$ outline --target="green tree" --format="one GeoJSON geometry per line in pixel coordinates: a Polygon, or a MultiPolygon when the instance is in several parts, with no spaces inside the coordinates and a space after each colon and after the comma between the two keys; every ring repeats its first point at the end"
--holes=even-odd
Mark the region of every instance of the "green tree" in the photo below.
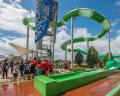
{"type": "MultiPolygon", "coordinates": [[[[103,62],[105,66],[105,63],[109,60],[109,53],[107,53],[103,59],[103,62]]],[[[113,59],[112,53],[110,53],[110,57],[112,57],[110,59],[113,59]]]]}
{"type": "Polygon", "coordinates": [[[88,51],[88,52],[87,56],[86,61],[89,67],[93,68],[98,62],[99,64],[99,55],[96,49],[92,46],[91,46],[88,51]]]}
{"type": "Polygon", "coordinates": [[[19,56],[12,56],[11,55],[10,60],[17,61],[21,60],[23,59],[19,56]]]}
{"type": "Polygon", "coordinates": [[[79,52],[78,51],[75,57],[75,63],[77,63],[80,68],[81,65],[84,60],[84,59],[83,55],[79,52]]]}

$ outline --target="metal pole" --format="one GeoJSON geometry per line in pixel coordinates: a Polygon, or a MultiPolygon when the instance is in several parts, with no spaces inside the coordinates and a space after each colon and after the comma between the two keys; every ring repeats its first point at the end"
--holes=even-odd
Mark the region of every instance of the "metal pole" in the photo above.
{"type": "MultiPolygon", "coordinates": [[[[54,50],[55,50],[55,40],[53,39],[53,55],[52,58],[54,62],[54,53],[55,51],[54,50]]],[[[53,37],[54,38],[54,37],[53,37]]]]}
{"type": "Polygon", "coordinates": [[[38,45],[38,43],[36,43],[36,48],[35,59],[37,57],[38,45]]]}
{"type": "Polygon", "coordinates": [[[73,68],[73,17],[71,17],[71,68],[73,68]]]}
{"type": "MultiPolygon", "coordinates": [[[[32,59],[35,57],[33,55],[34,55],[34,52],[32,51],[32,59]]],[[[33,50],[33,49],[32,49],[33,50]]]]}
{"type": "MultiPolygon", "coordinates": [[[[28,23],[27,30],[27,37],[26,40],[27,38],[26,43],[26,48],[29,49],[29,25],[28,23]]],[[[28,59],[28,53],[26,56],[26,59],[28,59]]]]}
{"type": "Polygon", "coordinates": [[[111,46],[110,42],[111,38],[110,36],[110,32],[108,32],[108,41],[109,53],[109,61],[111,58],[111,46]]]}
{"type": "Polygon", "coordinates": [[[65,61],[67,61],[67,48],[65,51],[65,61]]]}
{"type": "Polygon", "coordinates": [[[55,49],[56,37],[56,25],[54,30],[53,28],[53,53],[52,58],[54,62],[54,57],[55,49]]]}
{"type": "Polygon", "coordinates": [[[89,41],[87,41],[87,50],[89,50],[89,41]]]}
{"type": "Polygon", "coordinates": [[[41,61],[43,58],[42,59],[43,55],[42,57],[43,49],[43,38],[41,41],[41,61]]]}
{"type": "Polygon", "coordinates": [[[51,55],[52,49],[52,37],[50,35],[50,60],[54,59],[53,58],[52,53],[51,55]]]}

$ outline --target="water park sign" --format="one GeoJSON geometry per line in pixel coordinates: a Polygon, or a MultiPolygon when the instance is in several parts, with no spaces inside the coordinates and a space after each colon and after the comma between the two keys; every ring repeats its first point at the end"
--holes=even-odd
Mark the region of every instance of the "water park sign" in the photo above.
{"type": "Polygon", "coordinates": [[[42,37],[46,35],[47,33],[48,28],[50,24],[50,22],[54,21],[53,20],[54,14],[54,4],[56,3],[53,3],[57,1],[51,0],[37,0],[36,9],[36,25],[35,23],[36,27],[35,25],[36,31],[35,36],[35,40],[36,44],[40,39],[41,41],[42,37]]]}

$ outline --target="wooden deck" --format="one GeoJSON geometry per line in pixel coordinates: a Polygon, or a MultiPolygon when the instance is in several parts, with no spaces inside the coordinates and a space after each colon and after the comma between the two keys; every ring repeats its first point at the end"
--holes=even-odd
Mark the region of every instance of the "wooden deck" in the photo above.
{"type": "MultiPolygon", "coordinates": [[[[120,84],[120,73],[118,74],[117,74],[110,76],[106,78],[93,83],[87,85],[73,90],[65,93],[61,96],[104,96],[115,87],[119,84],[120,84]]],[[[33,83],[34,85],[34,81],[27,81],[25,82],[18,83],[8,84],[0,85],[0,96],[41,96],[37,90],[35,90],[33,83]]]]}

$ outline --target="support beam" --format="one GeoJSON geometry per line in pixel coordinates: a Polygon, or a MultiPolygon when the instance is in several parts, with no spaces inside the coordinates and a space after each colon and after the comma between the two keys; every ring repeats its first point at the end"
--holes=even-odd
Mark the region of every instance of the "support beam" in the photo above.
{"type": "Polygon", "coordinates": [[[73,17],[71,17],[71,68],[73,68],[73,17]]]}
{"type": "Polygon", "coordinates": [[[111,58],[111,41],[110,32],[108,32],[108,42],[109,54],[109,61],[111,58]]]}
{"type": "MultiPolygon", "coordinates": [[[[26,44],[26,48],[29,49],[29,24],[27,27],[27,33],[26,44]]],[[[26,56],[26,59],[28,59],[28,53],[26,56]]]]}
{"type": "Polygon", "coordinates": [[[67,48],[65,51],[65,61],[67,61],[67,48]]]}
{"type": "Polygon", "coordinates": [[[55,50],[54,52],[55,48],[54,49],[55,45],[55,37],[53,35],[53,51],[52,58],[54,62],[54,54],[55,50]]]}
{"type": "Polygon", "coordinates": [[[87,50],[89,50],[89,41],[87,41],[87,50]]]}
{"type": "MultiPolygon", "coordinates": [[[[52,42],[53,44],[52,39],[54,38],[50,37],[50,52],[52,53],[53,49],[52,51],[53,47],[52,49],[53,45],[52,42]]],[[[49,59],[52,60],[53,59],[53,55],[54,54],[49,54],[52,55],[52,57],[51,55],[49,59]]]]}

